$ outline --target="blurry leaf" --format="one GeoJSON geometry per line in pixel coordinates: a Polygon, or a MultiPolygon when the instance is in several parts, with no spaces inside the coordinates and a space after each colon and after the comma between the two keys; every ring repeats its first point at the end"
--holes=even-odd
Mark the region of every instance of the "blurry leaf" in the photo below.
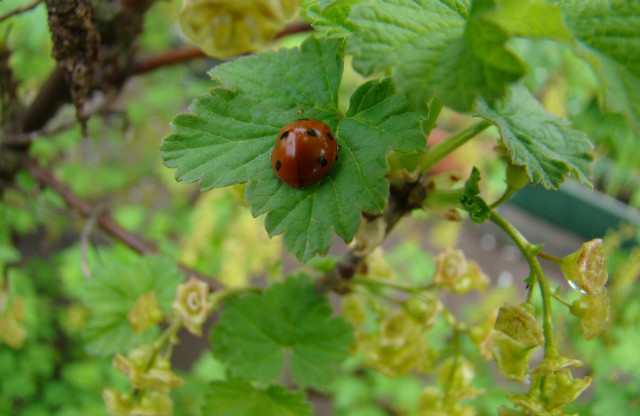
{"type": "Polygon", "coordinates": [[[501,139],[506,148],[511,164],[525,166],[531,183],[536,184],[540,182],[546,189],[555,189],[562,184],[569,173],[573,173],[584,184],[590,186],[591,164],[593,157],[591,153],[593,146],[587,137],[581,132],[567,127],[568,122],[546,111],[524,85],[515,85],[509,91],[508,95],[491,107],[482,99],[476,104],[474,115],[487,119],[498,127],[501,139]]]}
{"type": "Polygon", "coordinates": [[[624,0],[561,0],[556,2],[565,12],[567,24],[579,41],[577,52],[587,60],[593,67],[600,80],[601,84],[604,108],[609,111],[622,113],[628,119],[638,135],[640,134],[640,2],[624,0]]]}
{"type": "Polygon", "coordinates": [[[265,389],[258,389],[253,387],[248,383],[238,380],[218,381],[211,384],[210,391],[205,400],[203,411],[203,416],[245,416],[249,415],[272,416],[313,416],[311,404],[305,402],[304,394],[299,391],[291,391],[281,386],[270,386],[265,389]]]}
{"type": "Polygon", "coordinates": [[[214,355],[226,364],[233,374],[244,379],[269,382],[277,378],[283,370],[286,352],[290,352],[290,366],[293,379],[301,386],[324,387],[334,374],[336,365],[346,358],[348,349],[352,342],[351,326],[340,318],[331,318],[331,309],[327,297],[319,295],[307,277],[303,275],[271,286],[261,294],[252,293],[232,298],[225,302],[223,316],[211,333],[214,355]]]}
{"type": "Polygon", "coordinates": [[[136,334],[126,316],[137,302],[139,297],[153,291],[156,295],[160,308],[165,311],[169,311],[178,284],[184,279],[173,261],[157,256],[145,256],[130,264],[119,263],[115,258],[111,258],[98,267],[94,267],[92,278],[85,283],[84,301],[93,313],[85,329],[86,347],[89,353],[99,355],[107,355],[122,351],[126,351],[133,346],[150,342],[157,333],[151,329],[136,334]]]}
{"type": "Polygon", "coordinates": [[[202,190],[247,182],[246,200],[255,216],[267,213],[265,226],[270,235],[283,234],[287,248],[301,260],[306,261],[317,253],[324,254],[330,247],[334,231],[346,241],[350,241],[360,224],[361,210],[375,213],[383,210],[388,194],[388,184],[382,177],[387,172],[386,154],[389,149],[406,152],[414,152],[424,147],[425,141],[418,123],[418,117],[395,92],[390,80],[368,82],[362,85],[351,98],[351,105],[344,119],[337,107],[337,93],[342,73],[342,42],[338,40],[321,41],[311,37],[298,49],[277,51],[240,59],[213,69],[211,73],[216,87],[211,90],[211,95],[198,97],[191,106],[192,114],[179,115],[172,123],[174,134],[166,138],[162,147],[162,155],[168,167],[177,167],[176,180],[188,182],[199,181],[202,190]],[[300,116],[322,120],[333,129],[341,146],[340,157],[328,174],[317,183],[305,188],[293,188],[277,178],[271,167],[270,154],[279,129],[300,116]]]}

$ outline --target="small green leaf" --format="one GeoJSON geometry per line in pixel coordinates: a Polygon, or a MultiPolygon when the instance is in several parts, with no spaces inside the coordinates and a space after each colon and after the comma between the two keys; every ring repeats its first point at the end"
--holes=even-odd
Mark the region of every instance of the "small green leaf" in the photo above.
{"type": "Polygon", "coordinates": [[[344,359],[353,340],[351,327],[341,318],[331,318],[331,308],[327,298],[318,293],[305,275],[295,278],[290,278],[284,283],[274,284],[261,294],[252,293],[229,299],[225,304],[221,319],[212,332],[211,339],[215,356],[226,364],[234,375],[243,379],[270,382],[279,376],[284,366],[286,352],[290,352],[290,367],[293,378],[300,386],[325,387],[335,373],[335,366],[344,359]]]}
{"type": "Polygon", "coordinates": [[[603,103],[605,110],[623,113],[640,137],[640,2],[624,0],[557,0],[556,2],[565,12],[567,24],[578,41],[577,52],[592,65],[601,83],[603,103]]]}
{"type": "Polygon", "coordinates": [[[480,171],[475,167],[473,167],[470,177],[466,181],[462,195],[460,197],[460,201],[462,208],[468,212],[471,220],[476,223],[481,223],[487,220],[491,214],[491,209],[487,203],[479,196],[480,192],[478,184],[481,178],[480,171]]]}
{"type": "Polygon", "coordinates": [[[157,256],[145,256],[131,264],[123,264],[112,258],[92,270],[92,277],[85,282],[84,301],[91,310],[92,315],[85,330],[86,347],[89,353],[103,356],[126,351],[134,346],[150,342],[157,333],[156,326],[136,334],[126,316],[135,305],[139,297],[150,292],[155,292],[160,308],[164,311],[169,311],[178,284],[183,280],[183,276],[173,261],[157,256]]]}
{"type": "Polygon", "coordinates": [[[270,235],[283,234],[286,247],[302,261],[307,261],[317,253],[325,254],[331,245],[334,231],[346,241],[351,241],[359,225],[362,210],[374,213],[383,210],[388,194],[388,185],[383,176],[388,170],[386,155],[389,150],[415,152],[425,147],[425,139],[419,127],[419,115],[411,111],[403,99],[397,95],[390,80],[366,82],[355,92],[345,118],[337,107],[337,97],[343,66],[342,41],[310,38],[298,49],[265,53],[255,57],[243,58],[215,68],[212,72],[216,87],[211,90],[211,95],[198,97],[191,106],[192,114],[179,115],[172,123],[174,134],[166,138],[162,147],[162,155],[168,167],[176,167],[176,179],[187,182],[200,181],[201,190],[247,182],[246,202],[251,205],[253,216],[267,214],[265,226],[270,235]],[[300,117],[314,118],[324,122],[332,128],[340,145],[339,158],[327,175],[315,184],[304,188],[293,188],[279,179],[271,169],[270,156],[277,134],[281,127],[300,117]]]}
{"type": "Polygon", "coordinates": [[[313,416],[311,405],[304,401],[304,393],[297,391],[291,391],[281,386],[270,386],[265,389],[258,389],[253,387],[248,383],[238,380],[212,382],[209,394],[206,397],[203,409],[203,416],[245,416],[249,415],[272,416],[313,416]]]}
{"type": "Polygon", "coordinates": [[[487,119],[498,127],[501,139],[507,150],[511,164],[525,166],[531,184],[541,183],[546,189],[555,189],[562,184],[569,173],[573,173],[585,185],[592,186],[589,179],[593,157],[591,153],[593,145],[583,132],[569,128],[567,121],[546,111],[524,85],[515,85],[509,91],[506,97],[498,102],[492,107],[480,99],[476,104],[474,115],[487,119]]]}

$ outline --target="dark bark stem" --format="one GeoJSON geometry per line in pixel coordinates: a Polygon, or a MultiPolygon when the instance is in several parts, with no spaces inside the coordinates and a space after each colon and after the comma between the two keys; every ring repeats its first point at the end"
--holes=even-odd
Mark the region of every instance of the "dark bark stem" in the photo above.
{"type": "MultiPolygon", "coordinates": [[[[64,199],[68,206],[76,210],[85,217],[90,217],[96,209],[94,206],[83,200],[76,195],[65,185],[59,181],[48,171],[42,168],[38,163],[31,159],[24,159],[22,165],[36,180],[40,185],[48,187],[57,193],[64,199]]],[[[131,233],[123,228],[108,215],[104,214],[99,214],[96,221],[99,227],[115,238],[121,241],[135,251],[141,254],[146,254],[157,253],[157,248],[151,243],[145,240],[141,237],[131,233]]],[[[185,273],[191,276],[194,276],[208,283],[212,290],[216,290],[220,288],[211,278],[185,265],[178,263],[178,267],[185,273]]]]}

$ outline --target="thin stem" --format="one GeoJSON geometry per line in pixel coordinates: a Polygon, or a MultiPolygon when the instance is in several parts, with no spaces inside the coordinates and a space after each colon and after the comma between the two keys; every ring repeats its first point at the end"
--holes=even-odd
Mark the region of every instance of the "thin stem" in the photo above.
{"type": "Polygon", "coordinates": [[[443,141],[435,145],[427,150],[426,155],[421,165],[422,171],[427,172],[441,160],[456,149],[461,146],[487,128],[492,124],[488,121],[484,120],[477,123],[467,129],[450,136],[443,141]]]}
{"type": "Polygon", "coordinates": [[[524,255],[530,267],[532,274],[536,276],[541,292],[543,304],[543,330],[545,341],[545,357],[552,357],[558,355],[554,345],[552,330],[553,326],[551,316],[551,291],[548,281],[536,256],[535,248],[514,226],[493,210],[490,216],[490,220],[504,230],[520,249],[524,255]]]}
{"type": "Polygon", "coordinates": [[[505,191],[498,200],[497,200],[490,205],[492,209],[497,207],[508,200],[515,192],[517,190],[509,186],[508,186],[505,191]]]}
{"type": "Polygon", "coordinates": [[[0,16],[0,21],[2,21],[11,17],[18,14],[25,12],[34,8],[43,1],[41,0],[36,0],[29,3],[25,4],[4,14],[0,16]]]}
{"type": "Polygon", "coordinates": [[[148,360],[145,366],[145,371],[149,371],[160,351],[166,343],[176,336],[177,333],[184,323],[182,319],[178,314],[174,319],[158,340],[153,344],[153,351],[148,360]]]}
{"type": "Polygon", "coordinates": [[[558,301],[568,307],[571,308],[573,307],[572,303],[571,303],[565,299],[558,295],[554,292],[551,292],[551,296],[558,301]]]}
{"type": "Polygon", "coordinates": [[[362,276],[358,276],[353,279],[353,284],[361,284],[369,286],[380,286],[392,288],[401,291],[412,294],[418,290],[417,288],[404,285],[392,281],[362,276]]]}
{"type": "Polygon", "coordinates": [[[538,254],[537,252],[538,257],[539,257],[554,263],[559,264],[561,263],[561,259],[558,258],[554,256],[547,254],[543,252],[539,252],[538,254]]]}

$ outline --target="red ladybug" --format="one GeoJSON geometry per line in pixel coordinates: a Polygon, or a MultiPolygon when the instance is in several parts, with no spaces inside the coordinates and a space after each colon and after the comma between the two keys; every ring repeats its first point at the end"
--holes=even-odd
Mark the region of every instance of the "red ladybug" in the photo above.
{"type": "Polygon", "coordinates": [[[278,177],[291,186],[300,187],[312,185],[323,177],[329,170],[337,159],[338,144],[329,126],[317,120],[309,119],[300,119],[289,124],[282,128],[278,135],[271,157],[272,167],[278,177]]]}

